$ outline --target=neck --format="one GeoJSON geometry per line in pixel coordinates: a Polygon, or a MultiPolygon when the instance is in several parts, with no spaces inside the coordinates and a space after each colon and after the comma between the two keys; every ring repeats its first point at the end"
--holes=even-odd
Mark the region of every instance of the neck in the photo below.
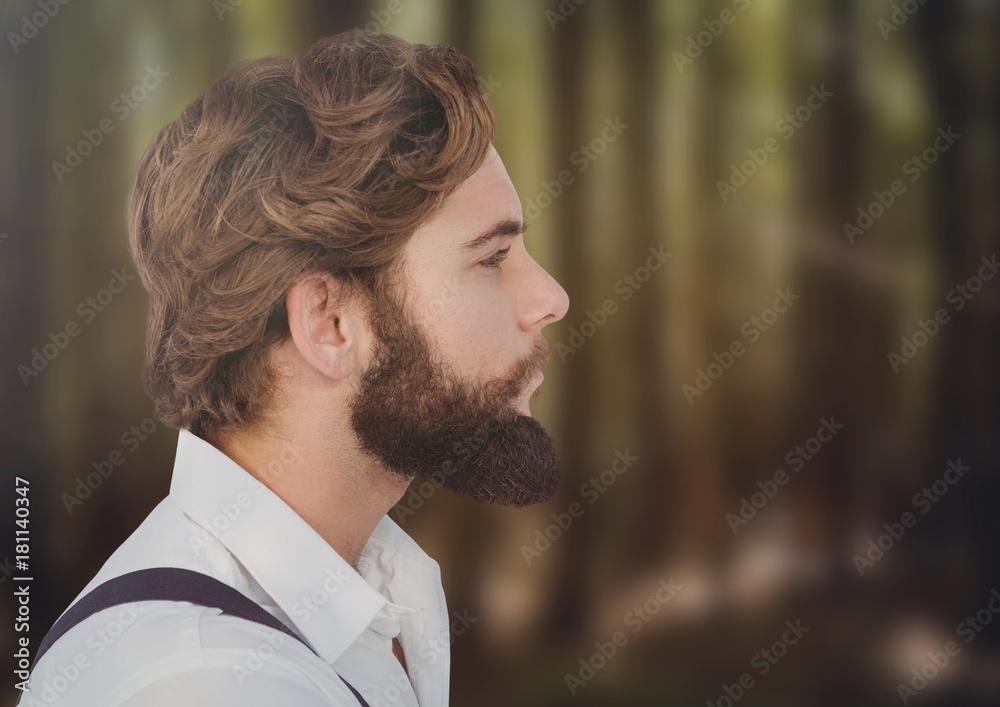
{"type": "Polygon", "coordinates": [[[368,455],[357,449],[352,435],[342,434],[339,439],[309,433],[309,423],[297,425],[295,434],[244,433],[227,437],[214,445],[274,492],[323,538],[341,557],[357,570],[361,553],[380,520],[404,494],[409,482],[384,468],[368,455]]]}

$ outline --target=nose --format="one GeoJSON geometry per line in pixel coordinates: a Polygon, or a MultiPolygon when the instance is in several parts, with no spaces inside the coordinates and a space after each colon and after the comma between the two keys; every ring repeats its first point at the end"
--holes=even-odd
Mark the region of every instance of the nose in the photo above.
{"type": "Polygon", "coordinates": [[[522,327],[531,332],[537,332],[549,324],[561,320],[567,313],[569,306],[569,297],[563,287],[542,267],[532,260],[531,280],[526,285],[525,291],[529,298],[525,306],[522,327]]]}

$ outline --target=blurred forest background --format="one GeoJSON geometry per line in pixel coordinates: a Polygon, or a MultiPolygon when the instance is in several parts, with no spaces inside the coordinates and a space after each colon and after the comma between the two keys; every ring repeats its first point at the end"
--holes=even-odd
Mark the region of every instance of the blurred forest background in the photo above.
{"type": "MultiPolygon", "coordinates": [[[[570,314],[545,332],[562,353],[553,356],[535,413],[557,441],[565,471],[560,494],[549,504],[522,512],[482,506],[444,492],[407,497],[392,515],[441,565],[450,609],[479,619],[452,646],[453,705],[731,705],[847,705],[1000,705],[1000,634],[988,602],[1000,585],[999,280],[992,275],[1000,232],[998,133],[1000,5],[996,0],[712,0],[572,0],[173,1],[75,0],[42,17],[44,1],[7,1],[3,8],[0,254],[3,508],[14,509],[13,476],[31,480],[34,643],[168,490],[177,432],[156,422],[139,380],[147,299],[138,278],[94,312],[86,305],[121,269],[133,274],[123,216],[138,159],[153,136],[236,61],[268,54],[300,54],[317,38],[356,26],[392,33],[413,42],[454,44],[474,60],[498,119],[497,145],[532,224],[525,245],[570,293],[570,314]],[[23,370],[70,322],[80,329],[35,376],[23,370]],[[112,129],[67,172],[56,165],[106,118],[112,129]],[[77,484],[118,449],[126,461],[88,495],[77,484]],[[935,676],[926,664],[951,640],[961,648],[935,676]],[[620,630],[625,639],[609,660],[599,654],[620,630]]],[[[4,646],[13,646],[12,542],[0,548],[4,646]]]]}

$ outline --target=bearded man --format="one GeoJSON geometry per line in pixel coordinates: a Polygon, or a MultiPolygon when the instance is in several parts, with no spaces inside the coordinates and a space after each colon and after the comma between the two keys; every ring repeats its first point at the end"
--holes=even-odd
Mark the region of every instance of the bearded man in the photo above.
{"type": "Polygon", "coordinates": [[[493,144],[494,118],[471,62],[452,47],[413,45],[394,37],[356,30],[317,41],[301,58],[267,57],[235,65],[156,136],[141,160],[130,203],[129,233],[132,256],[149,296],[144,384],[161,422],[180,430],[170,492],[86,586],[39,647],[24,704],[131,706],[176,705],[391,705],[441,707],[448,705],[450,624],[439,567],[387,514],[418,475],[479,501],[519,507],[550,500],[558,486],[559,464],[552,440],[529,411],[552,349],[541,330],[567,313],[568,295],[524,249],[521,204],[493,144]]]}

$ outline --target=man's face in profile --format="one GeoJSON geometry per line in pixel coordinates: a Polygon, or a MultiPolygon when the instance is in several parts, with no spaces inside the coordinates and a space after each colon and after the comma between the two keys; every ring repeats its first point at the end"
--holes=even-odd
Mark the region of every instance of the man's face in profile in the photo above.
{"type": "Polygon", "coordinates": [[[549,359],[552,348],[540,329],[564,316],[569,305],[565,291],[526,253],[520,231],[521,207],[500,158],[492,149],[480,169],[450,195],[434,218],[417,230],[404,251],[404,280],[385,306],[375,306],[370,321],[374,340],[371,360],[351,400],[351,422],[363,448],[396,473],[411,478],[417,474],[478,500],[513,506],[524,506],[549,500],[558,488],[559,464],[552,438],[531,415],[528,400],[541,381],[536,375],[549,359]],[[475,240],[494,230],[494,237],[475,240]]]}

